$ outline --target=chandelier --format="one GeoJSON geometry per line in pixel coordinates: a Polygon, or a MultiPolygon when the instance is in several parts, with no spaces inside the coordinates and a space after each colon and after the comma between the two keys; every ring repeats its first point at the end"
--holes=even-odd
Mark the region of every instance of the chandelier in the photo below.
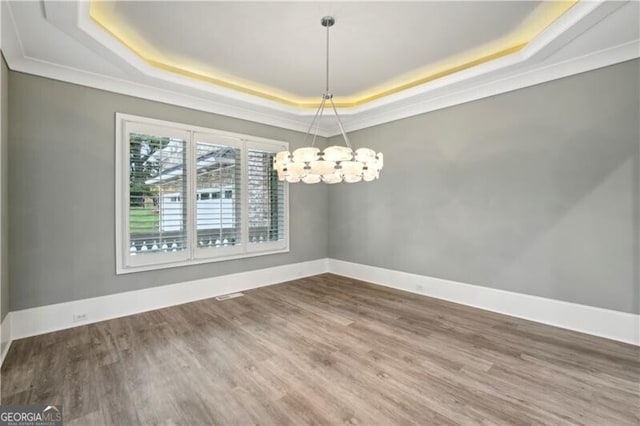
{"type": "Polygon", "coordinates": [[[279,180],[291,183],[303,182],[309,184],[323,182],[329,184],[344,182],[353,183],[378,179],[383,165],[383,155],[368,148],[359,148],[354,151],[347,136],[333,100],[333,95],[329,90],[329,28],[334,25],[335,19],[330,16],[324,16],[321,21],[322,26],[326,27],[326,88],[319,106],[305,136],[304,145],[314,129],[311,146],[296,149],[292,153],[288,151],[277,152],[273,160],[273,167],[277,172],[279,180]],[[315,146],[319,125],[327,104],[330,104],[345,142],[347,146],[331,146],[321,150],[315,146]]]}

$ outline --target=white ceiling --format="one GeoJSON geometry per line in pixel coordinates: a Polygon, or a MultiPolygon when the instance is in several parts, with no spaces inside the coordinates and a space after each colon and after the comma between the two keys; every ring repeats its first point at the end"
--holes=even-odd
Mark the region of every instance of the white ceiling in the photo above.
{"type": "Polygon", "coordinates": [[[399,80],[408,73],[465,53],[473,51],[510,34],[539,6],[540,2],[477,2],[346,3],[322,2],[284,3],[262,2],[102,2],[94,6],[108,11],[110,19],[128,30],[139,45],[154,58],[164,58],[171,64],[191,64],[195,68],[230,79],[254,82],[278,91],[301,97],[319,97],[322,93],[325,81],[325,30],[320,24],[321,16],[332,15],[338,21],[331,29],[331,64],[332,90],[336,96],[356,95],[377,86],[399,80]]]}
{"type": "MultiPolygon", "coordinates": [[[[536,2],[470,2],[415,2],[411,3],[365,2],[340,3],[328,2],[191,3],[175,2],[106,4],[118,21],[135,32],[146,51],[225,76],[301,97],[316,97],[322,92],[324,80],[324,30],[318,21],[325,14],[336,15],[337,24],[332,30],[332,91],[337,94],[352,95],[400,78],[408,73],[480,47],[510,34],[539,8],[536,2]]],[[[2,2],[2,50],[11,69],[84,85],[298,130],[306,130],[314,111],[280,103],[156,68],[147,63],[89,17],[89,4],[85,2],[12,2],[2,2]]],[[[640,57],[639,2],[581,2],[564,14],[521,51],[358,106],[339,110],[349,131],[524,87],[634,58],[640,57]]],[[[339,132],[334,122],[325,119],[320,133],[328,136],[339,132]]]]}

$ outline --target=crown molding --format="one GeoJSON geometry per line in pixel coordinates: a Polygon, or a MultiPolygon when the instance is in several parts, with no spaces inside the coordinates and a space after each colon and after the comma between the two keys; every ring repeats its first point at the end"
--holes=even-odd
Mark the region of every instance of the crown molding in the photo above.
{"type": "Polygon", "coordinates": [[[354,131],[410,117],[516,90],[555,80],[638,58],[640,50],[640,39],[615,47],[596,52],[566,61],[529,70],[475,86],[456,91],[452,91],[443,96],[421,99],[401,107],[397,107],[392,110],[384,107],[370,110],[367,114],[353,115],[348,122],[348,131],[354,131]]]}
{"type": "MultiPolygon", "coordinates": [[[[25,53],[10,2],[2,2],[2,47],[10,69],[89,87],[237,118],[302,132],[306,132],[315,110],[297,108],[167,72],[148,65],[89,19],[87,2],[61,2],[46,0],[44,6],[46,20],[77,43],[79,49],[87,49],[121,69],[125,78],[118,78],[31,57],[25,53]]],[[[566,46],[594,28],[604,34],[612,29],[597,25],[630,2],[602,2],[582,1],[573,7],[531,43],[519,52],[356,107],[339,109],[346,131],[353,131],[472,101],[640,57],[640,39],[577,55],[563,54],[566,46]]],[[[317,133],[324,138],[341,134],[333,118],[325,116],[317,133]]]]}
{"type": "MultiPolygon", "coordinates": [[[[301,132],[306,132],[309,121],[306,116],[299,114],[295,111],[277,110],[267,105],[258,105],[247,102],[240,102],[232,97],[219,99],[200,95],[195,91],[180,90],[177,86],[173,88],[163,87],[168,85],[153,86],[130,80],[116,78],[30,57],[25,53],[9,2],[2,2],[3,15],[2,30],[2,49],[11,70],[116,93],[179,106],[251,121],[301,132]]],[[[61,20],[60,9],[52,6],[52,2],[45,2],[47,16],[56,16],[61,20]]],[[[320,128],[319,135],[325,137],[330,135],[333,129],[320,128]]],[[[58,2],[58,7],[74,3],[58,2]]]]}

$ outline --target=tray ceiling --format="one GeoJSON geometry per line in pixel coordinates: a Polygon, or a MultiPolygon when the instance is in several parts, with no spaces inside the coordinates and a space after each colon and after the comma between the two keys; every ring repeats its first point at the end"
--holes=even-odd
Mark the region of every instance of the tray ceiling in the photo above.
{"type": "MultiPolygon", "coordinates": [[[[83,85],[298,130],[306,131],[324,85],[324,30],[318,22],[323,15],[335,15],[337,23],[331,30],[331,85],[347,130],[359,129],[593,69],[640,56],[639,3],[626,1],[504,2],[160,2],[45,2],[2,1],[2,50],[11,69],[83,85]]],[[[328,137],[339,132],[333,123],[321,122],[320,134],[328,137]]]]}
{"type": "Polygon", "coordinates": [[[331,30],[331,85],[337,105],[348,106],[359,105],[380,97],[520,50],[571,7],[576,1],[538,2],[416,2],[363,4],[359,3],[173,2],[94,2],[90,6],[91,18],[150,65],[172,72],[297,106],[316,107],[324,84],[325,30],[319,23],[321,17],[327,14],[337,17],[337,23],[331,30]]]}

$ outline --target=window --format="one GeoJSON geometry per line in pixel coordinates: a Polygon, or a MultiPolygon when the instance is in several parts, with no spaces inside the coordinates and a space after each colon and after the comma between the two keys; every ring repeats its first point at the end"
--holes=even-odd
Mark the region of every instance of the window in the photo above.
{"type": "Polygon", "coordinates": [[[116,180],[117,274],[282,252],[288,251],[288,186],[279,180],[271,165],[276,152],[288,149],[288,143],[122,114],[116,114],[116,144],[117,166],[116,180]]]}

